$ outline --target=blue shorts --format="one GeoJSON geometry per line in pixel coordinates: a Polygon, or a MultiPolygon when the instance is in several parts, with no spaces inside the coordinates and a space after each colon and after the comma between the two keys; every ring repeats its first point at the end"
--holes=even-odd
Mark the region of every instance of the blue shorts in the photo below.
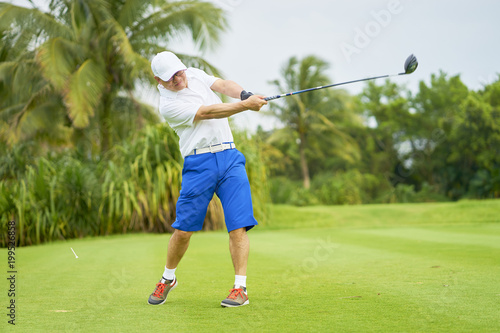
{"type": "Polygon", "coordinates": [[[245,167],[246,160],[243,154],[236,149],[228,149],[221,152],[187,156],[184,161],[182,176],[182,186],[176,208],[176,221],[172,224],[173,228],[185,231],[198,231],[202,229],[208,206],[215,192],[221,201],[223,208],[227,232],[244,227],[247,231],[258,224],[253,215],[253,211],[250,187],[245,167]]]}

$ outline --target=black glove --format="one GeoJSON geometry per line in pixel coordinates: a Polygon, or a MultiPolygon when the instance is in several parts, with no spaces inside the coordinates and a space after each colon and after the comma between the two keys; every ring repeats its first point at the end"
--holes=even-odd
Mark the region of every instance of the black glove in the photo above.
{"type": "Polygon", "coordinates": [[[240,98],[242,101],[247,99],[254,94],[252,92],[248,92],[244,90],[240,93],[240,98]]]}

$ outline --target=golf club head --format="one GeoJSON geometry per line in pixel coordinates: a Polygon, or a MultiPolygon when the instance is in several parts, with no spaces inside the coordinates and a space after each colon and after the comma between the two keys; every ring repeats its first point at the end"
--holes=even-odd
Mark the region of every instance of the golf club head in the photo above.
{"type": "Polygon", "coordinates": [[[414,72],[417,68],[418,66],[418,62],[416,57],[412,54],[406,59],[404,66],[405,74],[410,74],[414,72]]]}

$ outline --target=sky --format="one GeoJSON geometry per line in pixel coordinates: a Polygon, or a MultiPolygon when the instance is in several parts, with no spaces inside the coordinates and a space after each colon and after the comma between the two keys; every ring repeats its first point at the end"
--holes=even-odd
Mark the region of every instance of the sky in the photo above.
{"type": "MultiPolygon", "coordinates": [[[[431,74],[439,74],[440,69],[450,76],[458,75],[470,89],[477,90],[496,80],[500,71],[500,19],[500,1],[488,0],[343,0],[209,0],[226,11],[229,24],[228,31],[222,34],[220,44],[212,50],[200,52],[185,38],[170,43],[171,51],[202,56],[222,71],[224,78],[236,81],[248,91],[265,95],[274,95],[280,92],[268,82],[280,78],[280,70],[291,56],[302,58],[313,54],[331,64],[326,74],[336,83],[368,77],[402,72],[405,59],[412,53],[418,58],[419,66],[416,73],[390,79],[416,92],[420,81],[430,82],[431,74]]],[[[269,116],[250,111],[233,116],[236,126],[254,130],[259,124],[267,130],[279,125],[269,116]]],[[[366,83],[356,83],[342,87],[353,94],[361,92],[366,83]]],[[[158,93],[154,90],[146,95],[153,105],[157,105],[158,93]]]]}
{"type": "MultiPolygon", "coordinates": [[[[201,54],[223,72],[224,76],[237,82],[247,90],[265,95],[281,94],[268,81],[280,78],[280,71],[291,56],[301,57],[315,55],[328,62],[330,67],[327,73],[333,82],[341,82],[368,77],[402,72],[405,59],[412,53],[418,58],[419,66],[416,72],[410,75],[391,78],[394,82],[404,84],[413,91],[417,91],[420,81],[430,82],[431,74],[439,74],[440,69],[450,76],[458,75],[470,89],[479,90],[486,84],[497,80],[500,70],[500,19],[500,1],[486,0],[469,1],[459,0],[353,0],[349,1],[321,0],[212,0],[227,11],[230,30],[223,34],[220,45],[214,50],[201,54]]],[[[276,124],[270,117],[248,111],[235,116],[237,125],[253,129],[259,124],[268,130],[276,124]]],[[[361,92],[366,83],[356,83],[342,87],[354,94],[361,92]]],[[[182,43],[171,48],[175,51],[190,51],[189,46],[182,43]]]]}

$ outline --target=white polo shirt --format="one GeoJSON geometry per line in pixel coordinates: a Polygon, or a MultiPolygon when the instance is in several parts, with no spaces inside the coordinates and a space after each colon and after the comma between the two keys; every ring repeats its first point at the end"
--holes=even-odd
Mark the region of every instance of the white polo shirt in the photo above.
{"type": "Polygon", "coordinates": [[[188,68],[185,73],[187,77],[188,87],[178,92],[174,92],[166,89],[161,85],[158,85],[160,96],[159,110],[162,115],[179,137],[179,145],[182,156],[185,157],[194,149],[206,147],[213,144],[217,144],[227,142],[233,142],[233,138],[227,118],[202,120],[194,123],[194,118],[199,108],[204,105],[210,105],[222,103],[220,99],[210,88],[218,78],[208,75],[204,71],[194,68],[188,68]]]}

